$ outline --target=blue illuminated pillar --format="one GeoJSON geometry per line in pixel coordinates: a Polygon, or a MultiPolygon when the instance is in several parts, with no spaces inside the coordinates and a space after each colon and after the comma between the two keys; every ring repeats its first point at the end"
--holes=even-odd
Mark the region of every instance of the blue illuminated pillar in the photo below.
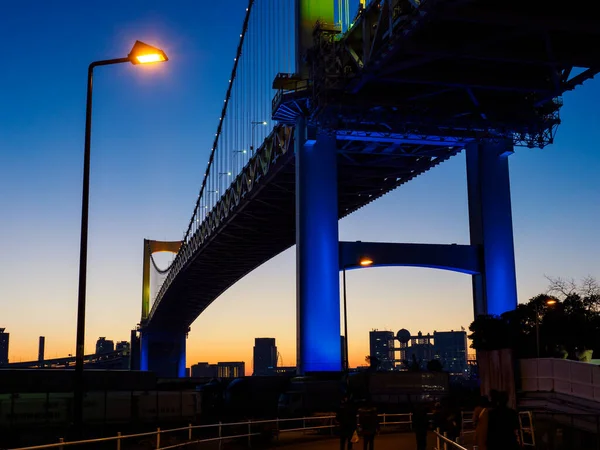
{"type": "Polygon", "coordinates": [[[471,245],[480,245],[483,256],[483,270],[481,274],[473,276],[474,316],[486,314],[499,315],[517,307],[517,295],[509,177],[508,156],[514,152],[511,141],[470,143],[466,148],[469,217],[471,245]]]}
{"type": "Polygon", "coordinates": [[[182,378],[186,376],[186,345],[187,333],[183,332],[161,331],[142,331],[141,334],[140,370],[154,372],[158,377],[167,378],[182,378]]]}
{"type": "Polygon", "coordinates": [[[296,126],[295,152],[296,170],[296,182],[297,306],[297,368],[299,373],[341,371],[339,268],[338,229],[337,164],[336,137],[323,134],[315,135],[315,130],[306,127],[304,119],[300,119],[296,126]]]}

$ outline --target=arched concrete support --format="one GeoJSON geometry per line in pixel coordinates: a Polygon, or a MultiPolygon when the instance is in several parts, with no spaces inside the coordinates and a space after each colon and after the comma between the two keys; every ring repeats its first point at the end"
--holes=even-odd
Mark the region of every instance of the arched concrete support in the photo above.
{"type": "Polygon", "coordinates": [[[297,320],[297,371],[302,374],[310,372],[334,372],[341,371],[339,274],[337,171],[337,153],[335,136],[320,134],[316,136],[307,136],[307,128],[301,118],[296,127],[296,184],[297,320]]]}
{"type": "Polygon", "coordinates": [[[508,141],[469,144],[466,148],[469,216],[471,245],[482,246],[483,269],[480,274],[473,276],[473,287],[475,315],[487,314],[498,315],[517,307],[517,295],[509,176],[508,157],[513,151],[512,143],[508,141]]]}
{"type": "Polygon", "coordinates": [[[165,331],[157,331],[141,330],[141,340],[140,370],[151,371],[161,378],[182,378],[186,376],[186,346],[187,332],[165,331]]]}
{"type": "Polygon", "coordinates": [[[381,266],[407,266],[433,268],[448,270],[474,275],[480,273],[482,266],[481,253],[478,246],[464,245],[424,244],[406,243],[358,242],[339,242],[339,249],[340,258],[339,265],[339,270],[345,269],[359,268],[361,259],[366,258],[372,259],[373,263],[370,267],[381,266]]]}

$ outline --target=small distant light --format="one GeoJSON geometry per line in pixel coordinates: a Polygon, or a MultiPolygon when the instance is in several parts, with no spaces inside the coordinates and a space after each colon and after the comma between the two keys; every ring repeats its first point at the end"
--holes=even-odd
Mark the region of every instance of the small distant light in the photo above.
{"type": "Polygon", "coordinates": [[[369,266],[373,264],[373,260],[372,260],[368,258],[364,258],[362,259],[361,259],[359,264],[362,266],[369,266]]]}

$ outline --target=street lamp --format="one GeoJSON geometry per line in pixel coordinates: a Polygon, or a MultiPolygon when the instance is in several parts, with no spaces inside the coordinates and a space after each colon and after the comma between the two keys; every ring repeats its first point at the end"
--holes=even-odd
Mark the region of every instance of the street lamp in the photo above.
{"type": "Polygon", "coordinates": [[[93,71],[95,67],[129,62],[135,65],[168,61],[165,52],[140,41],[136,41],[127,57],[93,62],[88,66],[84,155],[83,182],[80,252],[78,300],[76,342],[75,379],[74,394],[74,421],[76,426],[80,427],[83,420],[83,372],[85,325],[86,291],[87,273],[88,222],[89,202],[90,152],[92,112],[92,101],[93,71]]]}
{"type": "MultiPolygon", "coordinates": [[[[535,316],[536,338],[536,353],[538,359],[540,356],[540,347],[539,324],[539,305],[536,301],[535,306],[535,316]]],[[[552,306],[556,304],[558,300],[551,298],[547,298],[544,303],[548,306],[552,306]]]]}
{"type": "Polygon", "coordinates": [[[244,149],[242,150],[235,150],[233,151],[234,157],[234,161],[235,169],[236,173],[238,173],[244,165],[243,159],[241,165],[239,160],[238,157],[243,157],[240,155],[244,155],[248,152],[244,149]]]}
{"type": "Polygon", "coordinates": [[[268,122],[264,121],[251,121],[252,128],[251,129],[251,145],[250,147],[251,151],[251,155],[254,155],[254,137],[255,127],[258,125],[262,125],[266,126],[268,122]]]}
{"type": "Polygon", "coordinates": [[[373,264],[373,260],[366,257],[364,257],[359,260],[358,264],[355,263],[343,265],[343,300],[344,322],[344,338],[345,366],[344,368],[347,373],[349,370],[349,364],[348,341],[348,331],[347,306],[346,283],[346,269],[358,266],[367,267],[373,264]]]}

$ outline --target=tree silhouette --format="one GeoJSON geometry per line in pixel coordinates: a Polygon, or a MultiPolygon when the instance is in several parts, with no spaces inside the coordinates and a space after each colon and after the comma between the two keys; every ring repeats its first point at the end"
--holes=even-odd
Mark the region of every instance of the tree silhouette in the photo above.
{"type": "Polygon", "coordinates": [[[536,322],[539,329],[541,356],[563,357],[566,351],[573,360],[586,350],[600,351],[600,288],[594,277],[586,277],[579,285],[573,281],[549,278],[550,284],[547,292],[556,296],[556,302],[548,305],[549,294],[540,294],[532,298],[525,304],[519,304],[515,310],[509,311],[499,316],[479,316],[470,324],[472,347],[478,350],[495,350],[503,348],[513,348],[516,357],[521,358],[536,357],[536,322]]]}
{"type": "Polygon", "coordinates": [[[369,369],[374,371],[378,370],[380,363],[379,359],[375,356],[373,356],[369,355],[365,357],[365,361],[369,364],[369,369]]]}
{"type": "Polygon", "coordinates": [[[443,366],[439,359],[433,359],[427,362],[427,370],[431,372],[442,372],[443,370],[443,366]]]}
{"type": "Polygon", "coordinates": [[[413,352],[412,356],[412,360],[408,368],[409,371],[416,372],[420,372],[421,370],[421,368],[420,361],[418,361],[416,356],[413,352]]]}

